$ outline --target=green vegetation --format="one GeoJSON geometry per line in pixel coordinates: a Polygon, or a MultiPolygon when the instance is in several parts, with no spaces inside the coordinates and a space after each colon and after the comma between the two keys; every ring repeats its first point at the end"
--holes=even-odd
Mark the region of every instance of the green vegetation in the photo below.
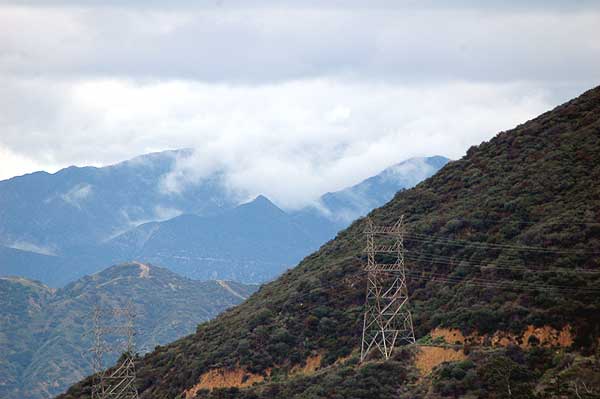
{"type": "Polygon", "coordinates": [[[207,391],[201,392],[195,397],[205,399],[251,399],[284,398],[307,399],[355,399],[385,397],[392,397],[397,391],[405,380],[407,371],[403,363],[396,361],[372,364],[359,368],[349,366],[338,369],[333,372],[306,377],[297,378],[287,381],[267,384],[255,390],[246,390],[234,388],[217,389],[211,392],[207,391]]]}
{"type": "MultiPolygon", "coordinates": [[[[122,305],[131,298],[137,313],[135,324],[139,333],[136,338],[138,348],[146,352],[158,345],[167,343],[192,332],[198,323],[215,316],[221,311],[240,302],[240,298],[216,282],[193,281],[179,276],[165,269],[149,266],[144,274],[138,264],[125,264],[112,267],[94,275],[83,278],[56,292],[39,283],[21,278],[0,278],[0,397],[4,399],[37,399],[53,397],[74,382],[91,373],[91,366],[82,355],[91,348],[92,313],[95,305],[122,305]]],[[[257,287],[228,282],[228,286],[239,295],[245,297],[251,294],[257,287]]],[[[114,361],[119,354],[115,352],[108,360],[114,361]]]]}
{"type": "MultiPolygon", "coordinates": [[[[392,224],[405,214],[409,230],[406,245],[408,250],[413,313],[417,337],[422,337],[438,326],[460,329],[464,332],[492,333],[498,330],[520,332],[528,325],[562,327],[570,324],[577,338],[572,349],[587,356],[595,351],[600,333],[600,296],[588,290],[600,288],[600,274],[582,274],[579,269],[600,270],[600,225],[573,222],[600,222],[600,87],[468,151],[463,159],[452,162],[431,178],[412,189],[398,193],[391,202],[369,214],[376,224],[392,224]],[[522,246],[551,248],[565,253],[524,250],[522,246]],[[481,280],[509,284],[512,288],[482,284],[481,280]]],[[[323,353],[322,366],[327,366],[357,349],[361,332],[365,277],[361,270],[364,242],[364,220],[359,220],[277,280],[264,286],[243,304],[198,327],[196,333],[146,355],[137,363],[141,398],[164,399],[181,398],[183,391],[197,383],[201,374],[212,368],[242,368],[258,374],[272,368],[273,375],[282,375],[315,352],[323,353]]],[[[410,371],[405,369],[406,363],[369,364],[363,367],[338,367],[310,377],[284,379],[247,389],[215,390],[212,394],[200,393],[200,397],[220,398],[335,397],[338,388],[347,397],[396,398],[399,393],[393,387],[409,389],[405,397],[419,397],[424,385],[403,385],[410,371]],[[384,370],[371,375],[368,370],[384,370]]],[[[483,353],[468,363],[441,367],[432,377],[438,398],[470,392],[475,397],[503,397],[504,387],[492,384],[497,369],[511,369],[515,397],[530,397],[537,394],[533,387],[553,374],[567,371],[554,370],[546,354],[532,371],[526,354],[483,353]]],[[[60,399],[89,398],[89,380],[83,380],[60,399]]],[[[594,366],[581,366],[594,375],[594,366]]]]}
{"type": "Polygon", "coordinates": [[[12,381],[17,381],[26,369],[26,365],[30,363],[34,356],[34,351],[31,344],[36,338],[30,327],[41,312],[41,308],[52,295],[52,291],[47,287],[39,283],[21,278],[1,277],[0,282],[0,383],[0,396],[4,397],[3,385],[12,381]]]}

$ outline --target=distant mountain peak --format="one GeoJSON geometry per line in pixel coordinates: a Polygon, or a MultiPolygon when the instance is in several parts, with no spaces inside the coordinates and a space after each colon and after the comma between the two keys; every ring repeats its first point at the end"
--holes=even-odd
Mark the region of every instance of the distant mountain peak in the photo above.
{"type": "Polygon", "coordinates": [[[162,268],[133,260],[135,261],[126,262],[111,266],[93,275],[102,278],[114,279],[115,277],[120,278],[125,278],[129,277],[134,278],[143,278],[145,279],[153,277],[157,274],[168,273],[176,274],[166,269],[162,268]]]}
{"type": "Polygon", "coordinates": [[[265,202],[271,202],[267,197],[261,194],[257,196],[252,202],[256,202],[260,201],[265,202]]]}
{"type": "Polygon", "coordinates": [[[276,205],[265,196],[261,194],[260,194],[251,201],[248,202],[242,205],[249,205],[251,204],[256,205],[273,207],[277,207],[276,205]]]}
{"type": "Polygon", "coordinates": [[[274,211],[278,213],[285,213],[280,208],[265,196],[261,194],[256,197],[250,201],[240,205],[236,208],[234,210],[246,211],[251,210],[258,210],[265,211],[265,210],[273,212],[274,211]]]}
{"type": "Polygon", "coordinates": [[[366,214],[372,209],[382,205],[391,200],[399,190],[411,188],[434,174],[451,160],[438,155],[429,157],[413,157],[386,168],[378,174],[367,179],[355,185],[339,191],[327,193],[321,197],[322,211],[329,218],[339,222],[344,226],[357,218],[366,214]]]}

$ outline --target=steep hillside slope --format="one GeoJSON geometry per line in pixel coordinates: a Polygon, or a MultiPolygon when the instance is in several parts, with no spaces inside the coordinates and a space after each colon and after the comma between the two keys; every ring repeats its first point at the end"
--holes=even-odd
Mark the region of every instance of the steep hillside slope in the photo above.
{"type": "Polygon", "coordinates": [[[48,398],[62,391],[66,386],[90,373],[90,366],[82,356],[91,346],[91,335],[86,335],[91,329],[91,320],[95,304],[120,305],[131,299],[136,309],[137,345],[141,352],[152,350],[155,346],[169,342],[192,332],[198,323],[210,319],[222,311],[240,302],[255,291],[257,287],[222,281],[196,281],[181,277],[165,269],[139,263],[114,266],[94,275],[85,277],[61,289],[54,291],[39,283],[20,278],[0,278],[0,285],[0,387],[0,397],[8,399],[48,398]]]}
{"type": "MultiPolygon", "coordinates": [[[[392,224],[403,214],[408,222],[409,284],[417,338],[424,338],[438,327],[460,330],[463,335],[507,334],[520,335],[530,326],[569,331],[571,350],[587,355],[597,349],[600,326],[600,273],[600,255],[600,88],[595,88],[574,100],[470,150],[463,159],[447,164],[439,173],[412,189],[398,193],[392,201],[369,215],[378,224],[392,224]]],[[[324,369],[308,377],[290,377],[294,369],[318,354],[320,366],[328,366],[357,350],[361,330],[365,280],[361,267],[365,222],[359,220],[279,279],[263,287],[245,303],[200,326],[196,333],[150,353],[137,363],[141,398],[161,399],[190,397],[239,398],[292,397],[296,398],[435,397],[447,394],[434,388],[429,393],[425,380],[414,378],[414,371],[404,361],[374,362],[356,369],[351,363],[324,369]],[[209,393],[201,388],[245,385],[264,379],[272,381],[249,389],[233,388],[209,393]]],[[[539,349],[534,357],[522,353],[518,347],[511,352],[474,354],[460,372],[474,371],[481,397],[503,397],[490,376],[505,363],[515,373],[515,385],[540,387],[546,373],[563,371],[584,363],[553,361],[554,353],[539,349]]],[[[89,379],[70,389],[61,399],[86,398],[89,393],[89,379]]],[[[404,351],[397,356],[406,359],[412,356],[404,351]]],[[[593,366],[582,368],[594,374],[593,366]]],[[[560,381],[570,382],[570,373],[560,381]]],[[[436,374],[438,382],[447,374],[436,374]]]]}
{"type": "Polygon", "coordinates": [[[15,277],[0,277],[0,393],[4,392],[3,387],[17,381],[25,369],[26,365],[33,356],[34,351],[30,343],[36,338],[30,327],[39,316],[43,307],[52,295],[52,290],[38,282],[15,277]]]}

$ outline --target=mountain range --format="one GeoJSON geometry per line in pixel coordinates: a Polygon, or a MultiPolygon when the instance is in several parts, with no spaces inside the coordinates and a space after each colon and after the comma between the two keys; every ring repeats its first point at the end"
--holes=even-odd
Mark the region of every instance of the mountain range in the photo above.
{"type": "Polygon", "coordinates": [[[439,169],[448,159],[441,157],[413,158],[385,170],[380,174],[348,189],[323,195],[318,206],[284,212],[262,195],[247,204],[236,204],[222,184],[221,173],[216,173],[176,193],[164,191],[164,183],[178,161],[192,155],[192,150],[178,150],[145,155],[108,167],[70,167],[53,174],[38,172],[0,182],[0,275],[16,275],[37,280],[54,287],[60,287],[86,274],[94,273],[106,266],[135,259],[163,266],[194,279],[217,278],[256,283],[272,279],[329,240],[353,219],[388,201],[396,191],[412,186],[439,169]]]}
{"type": "MultiPolygon", "coordinates": [[[[412,189],[401,191],[388,203],[367,215],[376,225],[391,226],[404,216],[406,231],[404,237],[409,298],[417,344],[398,347],[390,359],[384,361],[375,351],[359,364],[366,284],[364,265],[366,218],[361,218],[273,282],[264,285],[244,303],[199,326],[195,333],[149,353],[135,362],[140,399],[208,398],[213,399],[438,398],[597,398],[600,392],[600,184],[600,86],[542,115],[469,149],[463,158],[445,165],[441,170],[412,189]]],[[[62,399],[89,399],[91,379],[87,377],[58,398],[62,399]]]]}
{"type": "MultiPolygon", "coordinates": [[[[38,282],[18,277],[0,277],[0,397],[7,399],[33,399],[50,398],[64,390],[69,385],[92,372],[89,355],[92,344],[93,314],[96,306],[109,307],[125,306],[131,299],[136,316],[134,322],[137,333],[135,338],[138,351],[143,353],[195,331],[197,324],[215,316],[224,310],[241,302],[259,287],[254,285],[247,285],[226,281],[195,281],[180,276],[166,269],[140,263],[131,263],[111,267],[93,275],[84,277],[58,290],[50,288],[38,282]]],[[[119,353],[107,354],[107,365],[114,362],[119,353]]],[[[108,345],[116,345],[115,337],[109,337],[108,345]]]]}

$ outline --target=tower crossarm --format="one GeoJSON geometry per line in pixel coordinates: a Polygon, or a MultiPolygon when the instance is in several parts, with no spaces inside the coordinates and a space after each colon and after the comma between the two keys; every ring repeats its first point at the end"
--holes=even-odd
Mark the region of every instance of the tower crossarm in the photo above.
{"type": "Polygon", "coordinates": [[[371,249],[367,248],[365,248],[365,252],[367,252],[370,250],[374,253],[397,253],[402,250],[401,246],[397,244],[394,244],[390,245],[379,245],[375,246],[371,249]]]}
{"type": "Polygon", "coordinates": [[[364,270],[368,272],[371,271],[380,271],[384,272],[389,271],[401,271],[404,269],[402,264],[398,263],[374,263],[376,264],[365,265],[364,270]]]}

